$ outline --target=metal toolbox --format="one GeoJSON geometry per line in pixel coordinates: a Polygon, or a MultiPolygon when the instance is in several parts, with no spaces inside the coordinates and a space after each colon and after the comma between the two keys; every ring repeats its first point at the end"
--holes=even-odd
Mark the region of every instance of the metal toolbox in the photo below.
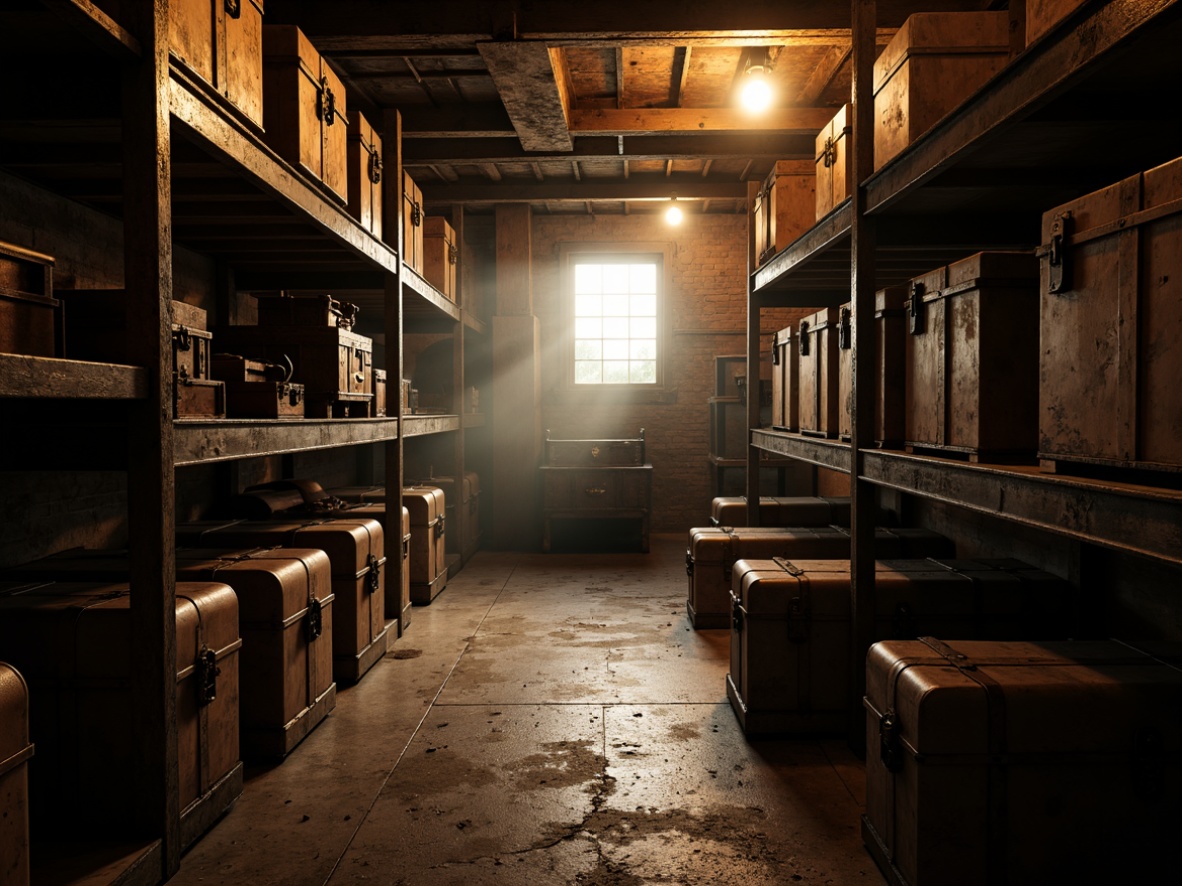
{"type": "Polygon", "coordinates": [[[52,274],[54,258],[11,244],[0,242],[0,352],[48,357],[62,356],[62,330],[60,302],[53,296],[52,274]]]}
{"type": "MultiPolygon", "coordinates": [[[[758,501],[760,525],[768,527],[803,527],[835,525],[848,527],[850,520],[850,501],[848,497],[791,496],[787,497],[763,496],[758,501]]],[[[747,526],[747,500],[745,496],[719,496],[712,500],[710,521],[713,526],[747,526]]]]}
{"type": "Polygon", "coordinates": [[[908,333],[905,337],[905,444],[912,449],[933,449],[965,456],[972,460],[1033,458],[1037,436],[1038,379],[1038,261],[1031,252],[982,252],[913,279],[906,304],[908,333]]]}
{"type": "MultiPolygon", "coordinates": [[[[35,833],[83,829],[94,837],[127,837],[136,816],[133,786],[137,766],[135,733],[137,718],[130,693],[132,663],[130,598],[127,583],[105,584],[66,582],[0,582],[0,644],[10,662],[22,671],[36,700],[31,725],[38,765],[30,768],[30,817],[35,833]]],[[[176,583],[176,638],[178,777],[182,846],[189,846],[241,796],[243,780],[239,751],[239,657],[238,600],[231,588],[223,583],[176,583]]]]}
{"type": "MultiPolygon", "coordinates": [[[[780,557],[792,560],[849,559],[852,541],[847,530],[834,526],[784,528],[784,527],[750,527],[694,528],[690,530],[686,555],[686,567],[688,579],[687,612],[694,629],[729,627],[732,613],[730,594],[735,563],[742,559],[766,559],[780,557]]],[[[951,540],[938,533],[922,529],[897,529],[875,528],[874,557],[882,558],[950,557],[954,555],[954,546],[951,540]]]]}
{"type": "Polygon", "coordinates": [[[1182,470],[1182,292],[1182,228],[1179,224],[1182,193],[1182,162],[1182,157],[1050,210],[1042,216],[1040,353],[1038,391],[1038,452],[1045,470],[1054,470],[1063,462],[1174,471],[1182,470]]]}
{"type": "Polygon", "coordinates": [[[1182,671],[1118,641],[1061,642],[980,642],[926,638],[872,645],[866,662],[866,811],[862,826],[864,842],[891,884],[900,886],[1073,883],[1169,883],[1177,878],[1175,840],[1182,823],[1178,798],[1182,789],[1182,671]]]}
{"type": "MultiPolygon", "coordinates": [[[[842,733],[848,729],[851,715],[850,560],[738,560],[733,569],[730,653],[727,694],[739,722],[748,735],[842,733]]],[[[876,561],[873,639],[910,638],[930,633],[988,639],[1064,636],[1059,614],[1067,610],[1070,590],[1065,581],[1017,561],[904,559],[876,561]]]]}
{"type": "Polygon", "coordinates": [[[1010,56],[1008,11],[994,12],[943,12],[917,13],[909,16],[875,61],[873,72],[874,111],[874,163],[877,170],[904,150],[921,135],[959,105],[1006,65],[1010,56]]]}

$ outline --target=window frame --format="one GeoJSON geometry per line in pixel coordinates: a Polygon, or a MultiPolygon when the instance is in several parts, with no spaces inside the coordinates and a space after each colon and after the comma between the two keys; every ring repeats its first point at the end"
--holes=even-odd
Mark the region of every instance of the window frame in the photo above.
{"type": "Polygon", "coordinates": [[[562,389],[588,398],[607,397],[626,400],[661,401],[669,390],[667,370],[672,340],[670,325],[671,271],[673,244],[660,242],[569,242],[559,244],[562,341],[562,389]],[[625,262],[649,257],[657,266],[656,381],[652,383],[621,383],[577,384],[574,377],[575,349],[575,300],[574,265],[598,256],[609,262],[613,260],[625,262]]]}

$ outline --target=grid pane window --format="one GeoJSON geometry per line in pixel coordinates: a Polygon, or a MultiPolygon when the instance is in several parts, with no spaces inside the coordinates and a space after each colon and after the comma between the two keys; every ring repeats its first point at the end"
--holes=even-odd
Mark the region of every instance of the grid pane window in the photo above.
{"type": "Polygon", "coordinates": [[[579,261],[574,264],[574,334],[574,378],[576,384],[657,384],[657,305],[658,265],[651,261],[579,261]]]}

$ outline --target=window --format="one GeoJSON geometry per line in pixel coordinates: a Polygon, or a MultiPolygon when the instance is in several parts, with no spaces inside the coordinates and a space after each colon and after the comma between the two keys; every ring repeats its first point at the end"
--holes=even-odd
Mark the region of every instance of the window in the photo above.
{"type": "Polygon", "coordinates": [[[659,319],[662,272],[661,256],[638,254],[605,255],[589,254],[571,255],[569,265],[573,278],[573,382],[577,385],[657,385],[659,381],[659,319]]]}

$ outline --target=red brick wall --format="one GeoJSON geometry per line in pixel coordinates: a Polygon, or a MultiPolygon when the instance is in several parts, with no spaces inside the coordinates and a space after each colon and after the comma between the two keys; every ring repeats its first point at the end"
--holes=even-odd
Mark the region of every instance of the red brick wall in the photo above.
{"type": "MultiPolygon", "coordinates": [[[[746,217],[739,215],[689,215],[679,228],[669,228],[659,215],[625,216],[533,216],[533,300],[542,325],[544,372],[543,426],[552,430],[555,437],[633,437],[640,427],[646,428],[647,452],[654,469],[653,531],[680,531],[708,523],[711,489],[709,467],[708,398],[714,395],[714,356],[745,352],[747,245],[746,217]],[[572,399],[562,388],[561,308],[560,243],[670,243],[672,258],[670,279],[666,375],[670,403],[606,403],[572,399]]],[[[764,358],[770,362],[770,334],[804,312],[764,311],[762,318],[764,358]]]]}

